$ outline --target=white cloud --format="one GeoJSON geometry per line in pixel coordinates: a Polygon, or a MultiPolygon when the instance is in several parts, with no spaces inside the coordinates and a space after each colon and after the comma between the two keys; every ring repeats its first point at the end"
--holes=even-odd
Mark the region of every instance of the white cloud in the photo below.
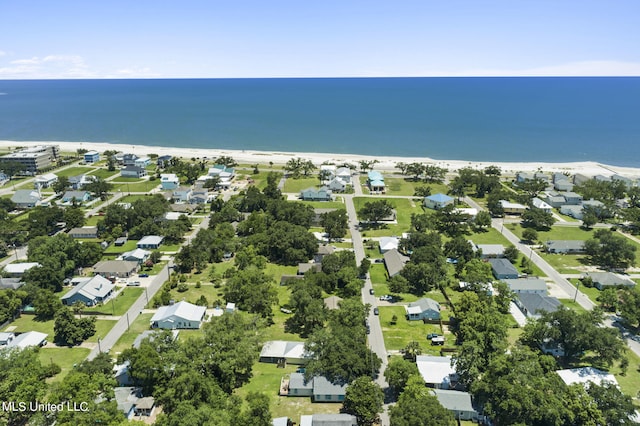
{"type": "Polygon", "coordinates": [[[421,75],[430,76],[456,76],[460,77],[471,76],[487,77],[492,76],[500,77],[505,76],[538,76],[542,77],[561,76],[640,76],[640,63],[634,62],[608,61],[582,61],[555,65],[522,69],[472,69],[459,72],[428,72],[421,75]]]}
{"type": "Polygon", "coordinates": [[[100,76],[93,73],[80,55],[48,55],[44,57],[36,57],[21,59],[17,59],[9,62],[10,66],[0,67],[0,78],[31,79],[53,79],[76,78],[96,78],[100,76]]]}
{"type": "Polygon", "coordinates": [[[4,51],[0,50],[0,57],[7,55],[8,54],[4,51]]]}
{"type": "Polygon", "coordinates": [[[35,65],[41,63],[41,60],[37,57],[33,57],[29,59],[21,59],[10,61],[10,64],[17,65],[35,65]]]}

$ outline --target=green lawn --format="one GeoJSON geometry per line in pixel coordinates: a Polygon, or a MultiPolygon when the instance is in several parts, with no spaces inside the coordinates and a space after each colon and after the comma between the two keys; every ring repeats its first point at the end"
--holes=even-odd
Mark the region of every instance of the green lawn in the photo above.
{"type": "Polygon", "coordinates": [[[363,230],[362,237],[398,236],[409,230],[411,222],[411,213],[420,214],[424,212],[420,206],[412,207],[411,201],[407,199],[389,198],[382,197],[373,199],[370,197],[354,197],[354,206],[357,212],[368,202],[386,199],[394,208],[396,213],[397,224],[381,225],[379,229],[374,228],[363,230]]]}
{"type": "Polygon", "coordinates": [[[506,247],[512,244],[497,230],[493,228],[489,228],[484,232],[478,232],[470,234],[467,238],[477,244],[501,244],[506,247]]]}
{"type": "Polygon", "coordinates": [[[548,263],[561,274],[573,274],[580,273],[580,267],[586,264],[584,255],[562,254],[550,254],[543,252],[538,252],[539,255],[548,263]]]}
{"type": "Polygon", "coordinates": [[[161,244],[158,250],[161,252],[177,252],[182,248],[181,244],[161,244]]]}
{"type": "MultiPolygon", "coordinates": [[[[136,182],[128,183],[118,182],[114,182],[114,189],[112,192],[118,190],[122,192],[148,192],[160,184],[158,180],[154,181],[140,180],[133,178],[136,182]]],[[[131,179],[129,178],[121,178],[124,179],[131,179]]],[[[112,182],[116,180],[114,179],[112,182]]]]}
{"type": "Polygon", "coordinates": [[[301,191],[310,187],[320,187],[320,181],[316,175],[312,177],[302,177],[298,179],[288,178],[286,179],[284,187],[283,192],[288,193],[298,193],[301,191]]]}
{"type": "Polygon", "coordinates": [[[120,246],[116,246],[113,244],[108,247],[104,252],[106,254],[122,254],[122,253],[136,249],[138,240],[128,240],[124,245],[120,246]]]}
{"type": "Polygon", "coordinates": [[[120,316],[126,313],[131,306],[140,296],[144,292],[144,288],[134,287],[124,287],[117,296],[106,303],[106,304],[86,309],[82,312],[101,312],[107,315],[112,315],[120,316]]]}
{"type": "MultiPolygon", "coordinates": [[[[117,202],[120,203],[132,203],[137,200],[146,198],[149,195],[126,195],[118,200],[117,202]]],[[[122,192],[127,193],[126,188],[125,186],[125,190],[120,192],[122,192]]],[[[117,191],[118,190],[114,191],[117,192],[117,191]]]]}
{"type": "Polygon", "coordinates": [[[626,347],[626,356],[629,361],[629,367],[624,375],[621,374],[622,372],[618,365],[610,369],[610,373],[614,374],[618,382],[623,393],[634,398],[634,403],[638,409],[640,406],[640,402],[637,398],[640,391],[640,373],[639,369],[640,363],[640,357],[626,347]]]}
{"type": "Polygon", "coordinates": [[[54,320],[44,321],[36,321],[34,315],[28,315],[24,314],[19,318],[18,318],[9,324],[9,326],[14,326],[13,332],[21,332],[36,331],[48,334],[48,340],[53,342],[54,332],[54,320]]]}
{"type": "Polygon", "coordinates": [[[98,339],[103,339],[106,335],[113,327],[117,321],[113,320],[96,320],[96,333],[85,341],[91,343],[97,343],[98,339]]]}
{"type": "Polygon", "coordinates": [[[253,185],[254,185],[261,190],[265,188],[267,184],[267,177],[270,172],[274,172],[279,175],[277,181],[281,180],[282,175],[281,171],[273,169],[264,168],[264,169],[260,168],[260,173],[256,174],[252,174],[251,172],[245,173],[254,181],[253,185]]]}
{"type": "MultiPolygon", "coordinates": [[[[593,237],[593,230],[588,231],[576,226],[565,226],[555,225],[548,231],[538,231],[538,240],[542,242],[549,240],[587,240],[593,237]]],[[[504,225],[520,238],[524,228],[519,224],[512,223],[504,225]]]]}
{"type": "Polygon", "coordinates": [[[102,219],[102,217],[98,215],[92,215],[86,219],[84,227],[85,226],[97,226],[98,222],[102,219]]]}
{"type": "Polygon", "coordinates": [[[587,295],[591,301],[597,304],[598,304],[597,299],[598,298],[600,294],[600,290],[594,287],[589,288],[583,285],[582,284],[578,279],[571,279],[568,281],[576,287],[579,283],[579,287],[578,287],[580,292],[587,295]]]}
{"type": "Polygon", "coordinates": [[[202,296],[206,298],[210,307],[214,307],[217,305],[223,306],[224,299],[222,295],[222,288],[215,288],[212,284],[202,282],[200,288],[196,288],[196,284],[188,284],[188,290],[184,292],[177,291],[177,288],[171,290],[171,298],[176,301],[186,301],[193,304],[202,296]]]}
{"type": "MultiPolygon", "coordinates": [[[[397,195],[414,196],[416,187],[431,187],[431,194],[442,193],[447,194],[449,188],[443,184],[423,182],[424,181],[414,181],[410,178],[387,177],[385,178],[386,192],[387,195],[397,195]]],[[[366,177],[364,177],[363,183],[366,183],[366,177]]]]}
{"type": "Polygon", "coordinates": [[[507,331],[507,339],[510,347],[514,347],[517,341],[520,337],[522,334],[524,330],[523,328],[508,328],[507,331]]]}
{"type": "MultiPolygon", "coordinates": [[[[382,329],[386,350],[399,350],[404,348],[412,341],[416,341],[420,344],[423,354],[430,354],[434,355],[439,354],[441,347],[431,346],[426,338],[426,334],[433,333],[443,334],[438,324],[425,324],[421,321],[409,321],[405,319],[405,310],[403,306],[384,306],[379,308],[380,313],[379,318],[382,329]],[[397,321],[395,325],[391,324],[393,315],[396,315],[397,321]]],[[[449,334],[449,340],[453,339],[449,334]]]]}
{"type": "Polygon", "coordinates": [[[580,313],[586,312],[586,310],[580,305],[578,303],[573,301],[573,299],[558,299],[564,306],[577,312],[580,313]]]}
{"type": "Polygon", "coordinates": [[[54,363],[61,367],[61,372],[53,377],[47,380],[48,383],[56,383],[61,382],[71,369],[76,365],[82,362],[88,355],[91,349],[85,348],[76,347],[72,348],[41,348],[38,353],[41,364],[47,364],[54,363]]]}
{"type": "Polygon", "coordinates": [[[108,169],[104,169],[100,168],[102,169],[96,169],[92,172],[90,174],[98,177],[102,179],[106,179],[118,173],[119,172],[118,170],[110,171],[108,169]]]}
{"type": "Polygon", "coordinates": [[[147,179],[142,178],[123,176],[118,176],[111,180],[112,183],[133,183],[142,182],[146,180],[147,179]]]}
{"type": "Polygon", "coordinates": [[[295,201],[297,202],[304,203],[305,205],[309,205],[314,209],[318,208],[322,208],[346,209],[345,204],[341,201],[335,200],[337,201],[295,201]]]}
{"type": "Polygon", "coordinates": [[[85,174],[91,171],[96,170],[92,167],[72,167],[67,169],[54,172],[58,177],[66,176],[67,177],[71,177],[80,175],[85,174]]]}
{"type": "Polygon", "coordinates": [[[142,314],[138,316],[134,322],[130,324],[129,330],[124,333],[116,343],[112,349],[112,352],[114,355],[123,351],[124,350],[132,347],[134,341],[139,334],[146,330],[150,329],[150,319],[154,315],[150,313],[148,314],[142,314]]]}

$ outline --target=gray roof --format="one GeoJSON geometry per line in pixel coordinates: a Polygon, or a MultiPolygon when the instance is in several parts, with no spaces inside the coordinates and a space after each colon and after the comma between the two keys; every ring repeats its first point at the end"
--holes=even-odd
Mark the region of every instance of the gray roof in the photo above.
{"type": "Polygon", "coordinates": [[[314,395],[344,395],[347,385],[337,385],[332,383],[323,376],[317,376],[313,378],[313,391],[314,395]]]}
{"type": "Polygon", "coordinates": [[[99,273],[129,273],[135,270],[138,266],[137,262],[130,261],[112,260],[106,261],[101,261],[95,264],[93,267],[94,272],[99,273]]]}
{"type": "Polygon", "coordinates": [[[97,234],[97,227],[95,226],[90,226],[88,227],[82,227],[74,228],[69,231],[69,235],[93,235],[97,234]]]}
{"type": "Polygon", "coordinates": [[[317,272],[321,272],[322,268],[322,267],[321,263],[299,263],[298,266],[298,270],[299,274],[303,274],[310,270],[313,270],[317,272]]]}
{"type": "Polygon", "coordinates": [[[339,304],[343,299],[337,296],[333,295],[324,299],[323,301],[326,308],[331,310],[333,309],[337,309],[339,308],[339,304]]]}
{"type": "Polygon", "coordinates": [[[502,275],[513,275],[513,274],[517,275],[519,274],[517,270],[514,266],[509,260],[502,258],[498,258],[496,259],[489,259],[489,261],[495,274],[502,275]]]}
{"type": "Polygon", "coordinates": [[[291,373],[289,377],[289,388],[298,389],[313,389],[313,379],[306,381],[303,373],[291,373]]]}
{"type": "Polygon", "coordinates": [[[520,278],[518,279],[506,279],[502,280],[509,286],[510,290],[515,292],[530,291],[547,291],[546,283],[544,280],[537,278],[520,278]]]}
{"type": "Polygon", "coordinates": [[[302,415],[300,421],[300,426],[353,426],[357,425],[357,418],[353,415],[341,413],[342,414],[314,414],[310,416],[306,415],[302,415]]]}
{"type": "Polygon", "coordinates": [[[121,169],[121,172],[134,172],[139,174],[140,173],[145,171],[145,169],[141,167],[132,165],[129,165],[121,169]]]}
{"type": "Polygon", "coordinates": [[[16,290],[23,286],[25,283],[19,278],[6,278],[0,277],[0,289],[9,289],[16,290]]]}
{"type": "Polygon", "coordinates": [[[19,204],[35,203],[41,199],[40,194],[35,190],[16,190],[11,199],[14,203],[19,204]]]}
{"type": "Polygon", "coordinates": [[[74,198],[77,200],[81,200],[90,192],[86,191],[83,191],[79,190],[81,191],[66,191],[63,196],[62,198],[64,199],[68,199],[70,200],[74,198]]]}
{"type": "Polygon", "coordinates": [[[594,283],[595,284],[599,284],[602,286],[617,286],[621,285],[628,286],[635,286],[635,282],[628,278],[609,272],[588,272],[584,275],[591,277],[594,283]]]}
{"type": "Polygon", "coordinates": [[[98,298],[104,299],[115,287],[115,285],[111,281],[99,275],[97,275],[83,282],[78,284],[65,294],[61,299],[64,300],[68,299],[77,294],[79,294],[91,300],[98,298]]]}
{"type": "Polygon", "coordinates": [[[137,245],[160,245],[165,237],[161,236],[153,235],[144,236],[144,237],[138,241],[137,245]]]}
{"type": "Polygon", "coordinates": [[[482,251],[482,255],[487,256],[503,256],[505,248],[503,244],[478,244],[474,246],[478,249],[482,251]]]}
{"type": "Polygon", "coordinates": [[[462,391],[438,389],[433,389],[432,392],[436,397],[442,406],[448,410],[453,411],[467,411],[465,412],[475,411],[472,405],[471,394],[462,391]]]}
{"type": "Polygon", "coordinates": [[[384,262],[388,273],[390,277],[397,275],[404,267],[409,258],[403,255],[396,249],[392,249],[383,253],[384,262]]]}
{"type": "Polygon", "coordinates": [[[547,250],[551,251],[566,250],[577,251],[584,250],[584,240],[549,240],[545,243],[547,250]]]}
{"type": "Polygon", "coordinates": [[[406,306],[411,307],[418,307],[420,308],[422,312],[429,310],[440,311],[440,307],[439,303],[432,299],[428,298],[423,298],[409,304],[406,306]]]}
{"type": "Polygon", "coordinates": [[[562,304],[557,298],[533,293],[522,293],[517,296],[522,306],[524,306],[531,316],[541,312],[556,312],[562,304]]]}

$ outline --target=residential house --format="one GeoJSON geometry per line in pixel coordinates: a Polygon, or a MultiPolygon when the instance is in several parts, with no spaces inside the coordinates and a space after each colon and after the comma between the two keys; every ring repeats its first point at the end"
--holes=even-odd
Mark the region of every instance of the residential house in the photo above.
{"type": "Polygon", "coordinates": [[[100,156],[99,152],[95,151],[89,151],[84,154],[84,162],[88,164],[92,164],[97,162],[100,161],[100,156]]]}
{"type": "Polygon", "coordinates": [[[175,174],[161,174],[160,176],[161,188],[163,190],[173,190],[179,187],[179,179],[177,175],[175,174]]]}
{"type": "Polygon", "coordinates": [[[440,320],[440,305],[435,300],[428,298],[423,298],[405,305],[405,313],[407,320],[440,320]]]}
{"type": "Polygon", "coordinates": [[[124,177],[129,177],[140,178],[148,175],[145,169],[137,166],[131,166],[125,166],[125,167],[121,169],[121,176],[124,177]]]}
{"type": "Polygon", "coordinates": [[[343,299],[337,296],[333,295],[323,299],[324,306],[328,309],[331,310],[339,309],[340,307],[340,303],[343,299]]]}
{"type": "Polygon", "coordinates": [[[456,420],[462,420],[473,421],[478,419],[479,414],[473,406],[472,402],[471,393],[454,390],[438,389],[434,389],[430,392],[437,398],[439,403],[446,409],[451,412],[456,420]]]}
{"type": "Polygon", "coordinates": [[[501,244],[476,244],[471,242],[475,252],[480,252],[481,259],[500,258],[504,257],[505,246],[501,244]]]}
{"type": "Polygon", "coordinates": [[[582,367],[578,368],[558,370],[556,372],[567,386],[578,383],[586,387],[589,383],[593,383],[597,385],[601,385],[609,383],[619,387],[619,385],[614,375],[603,371],[593,367],[582,367]]]}
{"type": "Polygon", "coordinates": [[[319,173],[322,178],[322,183],[325,184],[332,180],[336,175],[336,166],[334,165],[330,165],[322,164],[324,165],[320,165],[320,169],[319,173]]]}
{"type": "Polygon", "coordinates": [[[87,191],[78,190],[80,191],[66,191],[63,195],[61,199],[62,203],[73,203],[74,201],[79,204],[83,204],[91,199],[91,194],[87,191]]]}
{"type": "Polygon", "coordinates": [[[458,375],[456,374],[454,366],[452,366],[452,360],[450,356],[434,356],[420,355],[416,357],[416,362],[419,372],[427,387],[438,389],[449,389],[454,388],[458,380],[458,375]]]}
{"type": "Polygon", "coordinates": [[[51,186],[58,181],[58,176],[53,173],[49,173],[37,176],[36,176],[34,180],[34,185],[35,189],[46,188],[51,186]]]}
{"type": "Polygon", "coordinates": [[[189,202],[190,199],[193,191],[191,187],[180,187],[172,191],[172,197],[171,197],[174,201],[179,203],[182,202],[184,203],[189,202]]]}
{"type": "Polygon", "coordinates": [[[139,240],[137,244],[137,248],[146,249],[150,249],[154,250],[159,248],[165,238],[162,236],[152,235],[148,235],[139,240]]]}
{"type": "Polygon", "coordinates": [[[560,213],[574,218],[580,220],[583,218],[584,211],[583,209],[583,205],[562,205],[560,208],[560,213]]]}
{"type": "Polygon", "coordinates": [[[72,238],[87,239],[93,239],[98,238],[98,226],[88,226],[84,227],[75,228],[71,229],[68,233],[72,238]]]}
{"type": "Polygon", "coordinates": [[[308,201],[332,201],[332,191],[328,187],[324,186],[318,189],[312,187],[301,191],[299,196],[301,200],[308,201]]]}
{"type": "Polygon", "coordinates": [[[526,317],[534,319],[539,318],[542,312],[555,312],[563,305],[557,298],[536,293],[519,293],[514,302],[526,317]]]}
{"type": "Polygon", "coordinates": [[[327,185],[328,189],[329,189],[333,192],[344,192],[346,189],[347,185],[343,180],[339,179],[336,177],[329,181],[327,185]]]}
{"type": "Polygon", "coordinates": [[[573,190],[574,186],[574,184],[567,178],[563,179],[561,179],[554,181],[554,189],[560,191],[565,191],[569,192],[573,190]]]}
{"type": "Polygon", "coordinates": [[[4,173],[0,171],[0,186],[5,184],[5,183],[9,181],[9,176],[4,173]]]}
{"type": "Polygon", "coordinates": [[[93,272],[107,278],[115,277],[120,278],[127,278],[135,274],[139,270],[139,265],[137,262],[117,260],[108,260],[106,261],[98,261],[93,267],[93,272]]]}
{"type": "Polygon", "coordinates": [[[369,171],[367,177],[367,182],[369,189],[371,193],[384,193],[386,189],[383,175],[378,171],[369,171]]]}
{"type": "Polygon", "coordinates": [[[595,287],[601,290],[606,288],[633,287],[637,284],[630,279],[621,275],[610,272],[588,272],[584,275],[591,278],[595,287]]]}
{"type": "Polygon", "coordinates": [[[565,203],[569,205],[577,205],[582,204],[583,200],[583,198],[581,195],[574,192],[568,191],[570,192],[565,192],[562,194],[565,199],[565,203]]]}
{"type": "Polygon", "coordinates": [[[548,253],[559,254],[581,254],[585,253],[584,240],[549,240],[545,242],[545,249],[548,253]]]}
{"type": "Polygon", "coordinates": [[[79,190],[86,185],[95,181],[96,177],[92,175],[81,175],[69,177],[69,185],[71,189],[75,190],[79,190]]]}
{"type": "Polygon", "coordinates": [[[0,290],[16,290],[23,286],[26,283],[21,280],[21,278],[10,278],[0,277],[0,290]]]}
{"type": "Polygon", "coordinates": [[[396,249],[387,250],[383,255],[384,262],[389,278],[393,277],[401,272],[405,265],[409,261],[409,257],[403,255],[396,249]]]}
{"type": "Polygon", "coordinates": [[[231,183],[235,176],[235,169],[228,167],[218,164],[208,169],[208,175],[211,177],[218,177],[218,186],[224,188],[229,188],[231,185],[231,183]]]}
{"type": "Polygon", "coordinates": [[[306,364],[310,358],[304,348],[304,342],[283,341],[277,340],[279,341],[267,341],[262,348],[258,362],[273,363],[277,364],[283,361],[287,364],[294,364],[299,365],[306,364]]]}
{"type": "Polygon", "coordinates": [[[336,171],[336,178],[341,180],[342,181],[347,185],[351,185],[352,183],[351,179],[352,173],[351,169],[350,169],[346,167],[338,167],[336,171]]]}
{"type": "Polygon", "coordinates": [[[25,272],[29,270],[34,267],[38,267],[42,265],[36,262],[23,262],[21,263],[11,263],[4,266],[4,272],[11,277],[18,278],[23,276],[25,272]]]}
{"type": "Polygon", "coordinates": [[[164,220],[169,221],[174,221],[179,219],[183,214],[184,213],[176,212],[167,212],[163,217],[164,220]]]}
{"type": "Polygon", "coordinates": [[[206,311],[206,307],[192,304],[184,301],[181,301],[172,305],[159,307],[151,319],[151,327],[165,329],[198,329],[203,321],[206,311]]]}
{"type": "Polygon", "coordinates": [[[46,345],[47,341],[46,339],[48,335],[45,333],[34,331],[27,332],[18,334],[7,342],[6,346],[10,348],[15,348],[24,349],[30,347],[40,347],[46,345]]]}
{"type": "Polygon", "coordinates": [[[138,157],[134,154],[129,153],[127,154],[123,154],[122,157],[122,164],[125,166],[135,166],[135,162],[138,157]]]}
{"type": "Polygon", "coordinates": [[[325,256],[333,254],[335,252],[335,248],[333,246],[326,244],[319,244],[318,247],[316,254],[314,256],[314,260],[313,258],[314,263],[321,263],[325,256]]]}
{"type": "Polygon", "coordinates": [[[128,240],[129,239],[125,236],[121,237],[119,237],[115,240],[114,245],[117,246],[123,246],[128,240]]]}
{"type": "Polygon", "coordinates": [[[579,185],[584,183],[592,179],[592,177],[580,173],[576,173],[573,178],[573,182],[575,185],[579,185]]]}
{"type": "Polygon", "coordinates": [[[193,191],[191,197],[189,201],[189,203],[193,204],[197,204],[199,205],[208,203],[212,197],[209,192],[208,189],[198,189],[193,191]]]}
{"type": "Polygon", "coordinates": [[[519,278],[517,279],[505,279],[501,281],[505,282],[511,291],[516,294],[525,294],[523,293],[547,295],[547,286],[545,281],[541,279],[537,278],[519,278]]]}
{"type": "Polygon", "coordinates": [[[89,278],[78,284],[74,287],[61,298],[63,304],[69,306],[70,306],[77,302],[81,302],[87,306],[94,306],[105,301],[113,292],[115,285],[109,280],[100,275],[96,275],[93,277],[89,278]]]}
{"type": "Polygon", "coordinates": [[[170,206],[171,211],[176,212],[180,212],[185,214],[189,214],[195,210],[195,206],[194,206],[190,204],[186,204],[182,203],[183,204],[172,203],[170,206]]]}
{"type": "Polygon", "coordinates": [[[3,347],[7,346],[15,337],[15,333],[11,332],[0,332],[0,348],[3,347]]]}
{"type": "Polygon", "coordinates": [[[298,270],[297,274],[299,275],[303,275],[307,272],[311,270],[315,272],[321,272],[322,270],[322,264],[320,263],[299,263],[298,266],[298,270]]]}
{"type": "Polygon", "coordinates": [[[611,180],[615,182],[622,182],[626,185],[625,186],[627,189],[632,187],[636,185],[636,180],[620,175],[616,174],[612,176],[611,175],[611,180]]]}
{"type": "Polygon", "coordinates": [[[281,385],[280,395],[287,396],[310,396],[313,402],[343,402],[347,385],[337,385],[332,383],[322,376],[315,376],[306,381],[304,373],[290,373],[289,379],[283,378],[281,385]]]}
{"type": "Polygon", "coordinates": [[[12,195],[11,200],[15,204],[17,209],[23,209],[32,208],[40,204],[41,200],[41,196],[38,190],[16,190],[14,194],[12,195]]]}
{"type": "Polygon", "coordinates": [[[441,193],[428,196],[424,198],[424,206],[431,209],[441,209],[451,204],[453,204],[454,200],[453,198],[441,193]]]}
{"type": "Polygon", "coordinates": [[[551,182],[551,178],[548,174],[539,171],[534,173],[534,179],[540,180],[544,182],[549,183],[551,182]]]}
{"type": "Polygon", "coordinates": [[[592,178],[595,180],[599,182],[611,182],[611,178],[608,176],[600,175],[596,175],[592,178]]]}
{"type": "Polygon", "coordinates": [[[475,219],[478,213],[478,209],[474,208],[455,208],[453,211],[454,213],[462,215],[466,215],[470,217],[471,219],[475,219]]]}
{"type": "Polygon", "coordinates": [[[135,159],[134,162],[134,166],[140,167],[141,168],[145,168],[151,164],[151,160],[149,157],[145,156],[144,157],[140,157],[135,159]]]}
{"type": "Polygon", "coordinates": [[[499,280],[512,279],[517,279],[520,275],[515,267],[509,260],[502,258],[498,258],[496,259],[490,259],[488,260],[491,265],[493,274],[495,278],[499,280]]]}
{"type": "Polygon", "coordinates": [[[354,426],[358,425],[356,416],[349,414],[342,413],[338,414],[323,414],[301,415],[299,426],[354,426]]]}
{"type": "Polygon", "coordinates": [[[379,249],[382,254],[394,249],[398,250],[400,240],[396,237],[380,237],[379,244],[379,249]]]}
{"type": "Polygon", "coordinates": [[[567,203],[564,196],[560,193],[553,191],[549,191],[546,196],[545,200],[548,204],[554,208],[559,208],[567,203]]]}
{"type": "Polygon", "coordinates": [[[132,420],[136,416],[143,416],[148,417],[152,415],[155,407],[155,401],[153,397],[142,397],[141,389],[133,387],[114,387],[114,395],[117,405],[118,410],[122,412],[128,420],[132,420]]]}
{"type": "Polygon", "coordinates": [[[129,261],[136,262],[141,265],[148,259],[151,254],[151,252],[147,250],[136,248],[136,249],[123,253],[119,258],[119,260],[129,261]]]}
{"type": "Polygon", "coordinates": [[[157,166],[161,168],[165,168],[171,160],[173,157],[170,155],[162,155],[157,158],[157,166]]]}
{"type": "Polygon", "coordinates": [[[516,177],[516,182],[521,183],[522,183],[528,180],[532,180],[536,177],[535,176],[533,172],[517,172],[516,177]]]}
{"type": "Polygon", "coordinates": [[[552,206],[547,203],[539,198],[535,197],[532,200],[532,205],[536,208],[540,209],[546,213],[552,213],[552,206]]]}
{"type": "Polygon", "coordinates": [[[527,209],[528,207],[522,204],[518,203],[514,203],[507,200],[500,200],[499,202],[505,214],[520,214],[524,213],[527,209]]]}

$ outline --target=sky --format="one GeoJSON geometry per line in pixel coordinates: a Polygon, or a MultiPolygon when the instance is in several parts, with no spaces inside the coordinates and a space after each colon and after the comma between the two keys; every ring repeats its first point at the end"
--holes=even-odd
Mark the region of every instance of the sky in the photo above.
{"type": "Polygon", "coordinates": [[[111,0],[107,1],[67,0],[1,0],[0,5],[0,79],[125,78],[215,78],[481,76],[640,76],[640,1],[636,0],[362,0],[111,0]]]}

